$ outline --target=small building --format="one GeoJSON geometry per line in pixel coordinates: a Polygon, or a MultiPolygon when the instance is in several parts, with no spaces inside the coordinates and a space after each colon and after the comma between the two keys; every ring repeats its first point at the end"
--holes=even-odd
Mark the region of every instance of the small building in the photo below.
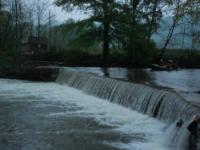
{"type": "Polygon", "coordinates": [[[22,46],[22,54],[25,55],[37,55],[44,54],[48,52],[48,39],[45,37],[37,37],[32,36],[28,37],[28,38],[27,42],[23,43],[22,46]]]}

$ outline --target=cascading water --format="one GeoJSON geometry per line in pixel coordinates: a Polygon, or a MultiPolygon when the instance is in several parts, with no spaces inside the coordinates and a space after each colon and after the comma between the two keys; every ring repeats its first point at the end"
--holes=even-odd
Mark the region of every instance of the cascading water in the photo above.
{"type": "Polygon", "coordinates": [[[189,133],[187,130],[188,125],[197,114],[200,114],[200,108],[188,102],[176,93],[166,90],[161,90],[150,87],[144,85],[136,84],[120,81],[113,79],[101,77],[98,77],[92,74],[81,73],[75,72],[77,71],[61,69],[59,74],[57,78],[57,82],[61,84],[67,84],[67,85],[80,90],[86,93],[100,98],[105,99],[111,102],[116,103],[129,108],[148,115],[156,118],[169,124],[166,129],[168,133],[166,136],[166,144],[170,144],[174,146],[179,150],[187,149],[188,139],[189,133]],[[181,128],[176,128],[176,122],[181,119],[185,122],[184,123],[181,128]]]}

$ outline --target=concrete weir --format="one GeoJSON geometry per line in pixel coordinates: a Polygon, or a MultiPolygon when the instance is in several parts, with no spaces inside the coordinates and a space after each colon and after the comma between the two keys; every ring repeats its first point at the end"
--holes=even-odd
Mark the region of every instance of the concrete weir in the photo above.
{"type": "MultiPolygon", "coordinates": [[[[56,79],[56,82],[60,84],[67,85],[76,89],[80,90],[86,94],[98,97],[104,99],[113,103],[116,103],[132,110],[134,110],[152,117],[156,118],[161,121],[165,122],[168,126],[166,130],[169,130],[170,134],[169,136],[171,144],[175,146],[178,150],[188,149],[192,150],[191,147],[192,146],[194,150],[200,150],[200,128],[199,126],[195,138],[191,138],[190,132],[187,129],[188,126],[194,118],[195,116],[200,114],[200,108],[187,101],[175,92],[169,90],[165,90],[153,88],[145,85],[137,84],[121,81],[114,79],[103,77],[99,77],[93,74],[76,72],[77,71],[61,68],[58,72],[58,68],[44,68],[40,67],[39,69],[44,69],[48,70],[49,81],[56,79]],[[180,128],[176,128],[176,124],[180,119],[183,120],[183,124],[180,128]]],[[[40,73],[39,77],[43,80],[45,79],[46,73],[40,73]]]]}

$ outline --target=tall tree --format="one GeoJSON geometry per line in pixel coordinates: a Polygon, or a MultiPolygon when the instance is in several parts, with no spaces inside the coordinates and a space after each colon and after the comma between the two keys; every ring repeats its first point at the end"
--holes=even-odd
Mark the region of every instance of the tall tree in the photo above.
{"type": "Polygon", "coordinates": [[[146,17],[147,23],[148,32],[147,35],[147,41],[149,42],[151,40],[151,36],[157,31],[160,21],[160,20],[162,16],[161,4],[163,3],[163,0],[152,0],[148,1],[149,0],[145,1],[144,0],[144,5],[146,5],[145,8],[146,8],[145,11],[147,12],[144,12],[146,17]]]}
{"type": "Polygon", "coordinates": [[[187,17],[188,22],[186,23],[188,23],[190,27],[190,31],[188,35],[191,37],[191,42],[192,42],[191,46],[191,50],[195,49],[195,46],[197,49],[200,45],[200,14],[199,16],[200,12],[200,1],[198,0],[186,0],[182,5],[181,7],[183,8],[183,13],[185,18],[187,17]]]}
{"type": "Polygon", "coordinates": [[[21,1],[15,0],[13,2],[13,14],[14,18],[15,30],[15,39],[17,40],[16,44],[18,44],[19,30],[19,6],[21,1]]]}
{"type": "Polygon", "coordinates": [[[181,8],[181,0],[170,0],[169,3],[169,7],[170,5],[172,9],[169,9],[171,10],[169,11],[173,13],[173,18],[172,23],[169,29],[164,45],[162,49],[161,50],[161,54],[160,52],[159,58],[162,58],[165,52],[167,47],[170,42],[173,35],[175,29],[181,19],[183,15],[181,8]]]}
{"type": "Polygon", "coordinates": [[[2,9],[2,0],[0,0],[0,12],[2,9]]]}
{"type": "Polygon", "coordinates": [[[129,45],[130,43],[129,52],[130,59],[131,61],[133,57],[133,53],[137,52],[136,51],[135,46],[136,45],[135,41],[135,37],[137,30],[137,20],[136,22],[137,18],[137,14],[138,16],[137,12],[138,14],[137,8],[140,3],[140,0],[131,0],[130,3],[131,9],[130,7],[131,11],[131,20],[130,20],[132,28],[131,26],[130,42],[129,45]]]}
{"type": "Polygon", "coordinates": [[[8,0],[6,1],[1,1],[1,5],[0,20],[0,48],[1,50],[12,49],[14,47],[16,47],[17,41],[16,43],[15,28],[15,17],[14,4],[14,0],[8,0]]]}
{"type": "Polygon", "coordinates": [[[110,44],[111,38],[110,34],[111,32],[111,23],[112,23],[116,4],[115,0],[101,0],[97,1],[91,0],[82,1],[78,0],[57,0],[56,3],[59,6],[63,6],[66,10],[71,11],[75,8],[77,8],[81,10],[88,11],[90,14],[90,19],[89,17],[88,21],[96,22],[100,23],[103,27],[103,32],[102,30],[103,36],[100,31],[99,35],[102,35],[103,39],[103,56],[104,62],[107,62],[109,55],[110,44]]]}
{"type": "Polygon", "coordinates": [[[27,20],[26,20],[27,18],[25,17],[26,13],[25,9],[24,0],[12,0],[12,11],[11,11],[13,26],[14,24],[14,28],[15,34],[14,32],[15,38],[15,45],[17,49],[20,47],[22,40],[24,36],[24,32],[26,29],[25,25],[23,24],[25,24],[27,20]]]}
{"type": "Polygon", "coordinates": [[[150,40],[152,35],[156,30],[158,26],[159,21],[162,15],[159,6],[161,2],[161,0],[127,0],[122,3],[122,13],[120,13],[124,16],[119,20],[120,28],[124,28],[123,29],[122,33],[125,40],[123,44],[125,46],[124,49],[126,49],[128,53],[129,61],[132,61],[136,63],[139,61],[141,61],[141,57],[142,55],[146,55],[147,50],[146,50],[148,46],[152,44],[151,40],[150,40]]]}
{"type": "MultiPolygon", "coordinates": [[[[30,11],[30,15],[34,15],[32,16],[35,17],[35,21],[37,25],[35,26],[37,26],[36,30],[37,34],[38,42],[40,41],[41,33],[42,24],[45,22],[48,17],[47,13],[48,11],[49,6],[50,8],[50,4],[48,0],[34,0],[32,4],[35,7],[31,10],[33,11],[30,11]]],[[[31,23],[31,20],[30,21],[31,23]]]]}
{"type": "Polygon", "coordinates": [[[127,46],[128,50],[129,61],[133,61],[132,60],[135,54],[136,50],[136,39],[138,34],[137,33],[138,21],[137,23],[138,12],[137,10],[140,3],[140,0],[131,0],[125,3],[125,9],[124,7],[126,14],[124,14],[130,18],[127,20],[128,26],[127,25],[128,29],[128,35],[127,33],[128,39],[128,44],[127,42],[128,48],[127,46]]]}

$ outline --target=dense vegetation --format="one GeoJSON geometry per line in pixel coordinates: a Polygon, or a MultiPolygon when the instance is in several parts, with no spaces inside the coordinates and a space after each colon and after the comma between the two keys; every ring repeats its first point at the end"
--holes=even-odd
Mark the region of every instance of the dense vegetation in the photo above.
{"type": "Polygon", "coordinates": [[[199,49],[200,39],[200,4],[199,0],[140,0],[59,0],[55,0],[55,5],[60,6],[68,12],[76,10],[80,10],[88,14],[88,18],[83,20],[76,21],[72,19],[58,25],[53,25],[52,15],[48,11],[49,4],[47,0],[37,0],[33,1],[19,0],[10,0],[4,1],[0,0],[0,55],[11,54],[16,57],[21,55],[21,46],[24,40],[29,36],[45,36],[49,38],[48,53],[33,58],[42,60],[63,61],[70,65],[104,65],[109,64],[113,65],[136,66],[145,66],[149,64],[156,58],[167,57],[165,58],[191,60],[190,56],[199,60],[199,53],[192,51],[199,49]],[[167,50],[172,47],[171,44],[177,34],[181,34],[182,42],[184,39],[191,40],[191,46],[189,46],[183,51],[184,47],[177,47],[183,50],[178,51],[167,50]],[[153,36],[160,32],[162,22],[166,16],[170,16],[171,20],[162,42],[158,47],[153,36]],[[176,28],[184,25],[184,29],[177,33],[176,28]]]}

